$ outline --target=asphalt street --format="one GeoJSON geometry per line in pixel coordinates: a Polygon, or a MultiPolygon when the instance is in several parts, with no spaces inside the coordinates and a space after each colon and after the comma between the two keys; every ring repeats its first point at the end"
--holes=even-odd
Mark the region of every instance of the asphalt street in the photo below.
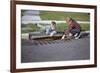
{"type": "Polygon", "coordinates": [[[38,42],[35,42],[35,43],[29,40],[22,39],[21,42],[22,40],[21,53],[21,61],[22,63],[35,62],[42,62],[57,61],[67,61],[71,60],[69,61],[74,60],[85,60],[90,59],[90,38],[88,37],[83,37],[85,38],[81,38],[76,40],[77,39],[65,40],[50,41],[40,42],[42,41],[38,42]]]}

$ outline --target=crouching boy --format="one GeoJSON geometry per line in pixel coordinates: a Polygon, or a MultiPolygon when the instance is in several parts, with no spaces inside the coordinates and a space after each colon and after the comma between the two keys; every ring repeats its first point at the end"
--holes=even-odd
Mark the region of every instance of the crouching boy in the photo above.
{"type": "Polygon", "coordinates": [[[68,23],[68,27],[64,32],[64,34],[61,39],[64,39],[66,35],[67,36],[74,36],[76,38],[74,39],[79,39],[81,30],[80,24],[77,23],[74,19],[70,18],[69,17],[66,21],[67,25],[68,23]]]}

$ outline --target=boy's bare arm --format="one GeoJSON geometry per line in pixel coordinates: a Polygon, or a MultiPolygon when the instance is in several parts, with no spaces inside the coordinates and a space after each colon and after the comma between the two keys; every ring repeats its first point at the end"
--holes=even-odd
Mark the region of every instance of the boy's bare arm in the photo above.
{"type": "Polygon", "coordinates": [[[71,26],[67,26],[69,27],[64,31],[64,35],[65,33],[66,35],[69,34],[70,30],[72,29],[71,26]]]}

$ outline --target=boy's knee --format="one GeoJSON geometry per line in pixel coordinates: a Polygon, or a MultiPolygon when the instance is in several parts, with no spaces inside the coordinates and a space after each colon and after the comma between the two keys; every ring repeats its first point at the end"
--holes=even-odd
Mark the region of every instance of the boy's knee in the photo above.
{"type": "Polygon", "coordinates": [[[69,36],[72,36],[74,34],[70,33],[69,32],[69,36]]]}

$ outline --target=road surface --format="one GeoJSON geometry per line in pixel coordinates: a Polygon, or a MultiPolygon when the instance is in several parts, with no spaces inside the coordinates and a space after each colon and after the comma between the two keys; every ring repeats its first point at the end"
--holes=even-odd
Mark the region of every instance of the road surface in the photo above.
{"type": "Polygon", "coordinates": [[[75,40],[77,39],[65,40],[49,41],[42,42],[38,43],[33,43],[32,41],[28,40],[22,40],[21,55],[21,61],[22,63],[37,62],[43,62],[58,61],[67,61],[71,60],[69,61],[74,60],[85,60],[90,59],[90,38],[89,36],[87,37],[82,38],[75,40]]]}

